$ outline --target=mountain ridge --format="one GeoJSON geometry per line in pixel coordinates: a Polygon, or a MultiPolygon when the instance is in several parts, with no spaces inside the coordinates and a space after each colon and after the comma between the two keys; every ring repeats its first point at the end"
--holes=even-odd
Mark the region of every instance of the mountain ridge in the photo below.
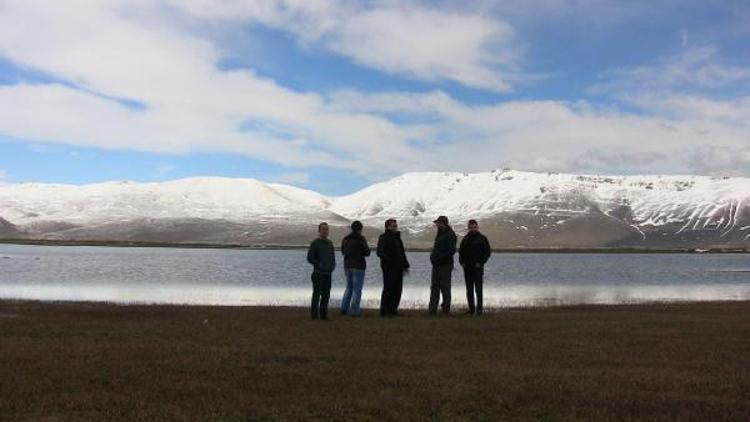
{"type": "Polygon", "coordinates": [[[465,220],[476,217],[496,247],[559,248],[623,247],[656,248],[748,248],[750,237],[750,178],[681,175],[611,176],[524,172],[504,169],[480,173],[440,172],[408,173],[343,196],[326,196],[314,191],[277,183],[267,183],[254,179],[215,177],[194,177],[163,182],[108,182],[80,185],[25,183],[0,185],[0,236],[30,239],[138,241],[232,244],[303,244],[314,235],[317,222],[328,219],[334,229],[334,240],[345,233],[349,220],[362,219],[370,236],[377,234],[386,218],[399,218],[407,245],[414,247],[428,247],[433,233],[431,222],[437,215],[449,215],[461,234],[465,220]]]}

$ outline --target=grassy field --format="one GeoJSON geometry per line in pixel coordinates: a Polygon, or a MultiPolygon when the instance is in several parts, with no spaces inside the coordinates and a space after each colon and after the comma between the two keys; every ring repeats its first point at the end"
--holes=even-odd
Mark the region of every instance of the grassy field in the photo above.
{"type": "Polygon", "coordinates": [[[476,318],[462,316],[429,318],[420,313],[408,313],[401,318],[383,319],[370,314],[358,320],[334,315],[331,322],[309,321],[305,309],[273,308],[141,306],[0,302],[0,420],[48,421],[67,420],[615,420],[750,420],[750,306],[749,302],[622,306],[597,306],[507,310],[476,318]]]}

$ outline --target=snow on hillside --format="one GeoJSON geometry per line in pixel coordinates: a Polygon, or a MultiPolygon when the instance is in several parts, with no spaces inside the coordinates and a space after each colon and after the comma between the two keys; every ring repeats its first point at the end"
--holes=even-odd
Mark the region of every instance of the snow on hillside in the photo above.
{"type": "Polygon", "coordinates": [[[0,215],[17,225],[40,221],[64,221],[78,224],[125,220],[136,218],[194,218],[244,220],[270,216],[301,216],[312,215],[327,207],[329,203],[327,198],[315,192],[290,186],[263,183],[256,180],[209,177],[200,177],[157,183],[111,182],[79,186],[29,183],[0,185],[0,215]]]}
{"type": "Polygon", "coordinates": [[[350,218],[381,219],[392,216],[409,218],[426,224],[439,214],[455,217],[480,217],[505,212],[514,212],[565,216],[597,211],[612,213],[627,207],[632,213],[633,223],[640,225],[659,225],[677,222],[704,224],[729,207],[733,210],[728,217],[712,223],[728,227],[736,226],[738,213],[750,204],[750,178],[717,178],[701,176],[589,176],[496,170],[491,172],[473,174],[455,173],[408,173],[386,182],[375,184],[353,194],[335,199],[330,210],[350,218]]]}
{"type": "Polygon", "coordinates": [[[111,182],[79,186],[29,183],[0,185],[0,218],[7,220],[5,231],[11,230],[10,225],[21,228],[37,223],[37,230],[62,230],[67,227],[38,225],[47,222],[64,223],[80,227],[103,223],[124,222],[141,218],[229,220],[243,223],[285,218],[308,224],[322,218],[336,218],[335,214],[351,219],[360,219],[379,228],[385,218],[394,217],[406,220],[410,229],[418,231],[428,226],[437,215],[447,215],[458,221],[502,214],[556,216],[552,224],[562,224],[566,218],[581,215],[606,215],[628,226],[641,229],[669,227],[669,233],[707,229],[724,233],[735,229],[750,234],[750,179],[696,176],[588,176],[496,170],[478,174],[450,173],[409,173],[346,196],[329,198],[315,192],[285,185],[264,183],[256,180],[209,177],[191,178],[159,183],[111,182]]]}

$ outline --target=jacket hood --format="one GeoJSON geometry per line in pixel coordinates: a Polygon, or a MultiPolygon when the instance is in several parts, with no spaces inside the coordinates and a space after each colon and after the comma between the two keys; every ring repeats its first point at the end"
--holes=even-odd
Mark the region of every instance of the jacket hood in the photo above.
{"type": "Polygon", "coordinates": [[[401,232],[399,231],[390,232],[392,231],[386,231],[382,234],[385,236],[394,236],[400,238],[401,234],[401,232]]]}

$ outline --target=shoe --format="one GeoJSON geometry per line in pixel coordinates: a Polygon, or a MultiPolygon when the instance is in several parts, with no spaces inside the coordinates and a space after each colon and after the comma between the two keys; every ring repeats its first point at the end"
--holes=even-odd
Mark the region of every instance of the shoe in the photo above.
{"type": "Polygon", "coordinates": [[[343,309],[340,311],[341,315],[345,315],[347,314],[347,310],[343,310],[343,309]]]}
{"type": "Polygon", "coordinates": [[[464,312],[464,316],[465,315],[471,316],[474,315],[474,311],[473,313],[470,309],[469,311],[464,312]]]}

